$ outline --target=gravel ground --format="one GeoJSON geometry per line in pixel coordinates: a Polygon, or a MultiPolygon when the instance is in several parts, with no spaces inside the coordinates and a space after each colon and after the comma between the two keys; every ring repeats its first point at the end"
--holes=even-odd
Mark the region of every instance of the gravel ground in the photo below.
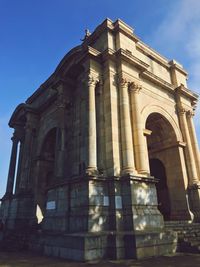
{"type": "Polygon", "coordinates": [[[137,261],[135,260],[106,261],[85,263],[77,263],[59,259],[51,258],[40,256],[30,253],[22,253],[16,252],[18,253],[10,252],[0,252],[0,267],[38,267],[42,266],[55,267],[159,267],[178,267],[176,266],[185,267],[200,267],[200,254],[186,254],[180,253],[173,256],[166,256],[137,261]]]}

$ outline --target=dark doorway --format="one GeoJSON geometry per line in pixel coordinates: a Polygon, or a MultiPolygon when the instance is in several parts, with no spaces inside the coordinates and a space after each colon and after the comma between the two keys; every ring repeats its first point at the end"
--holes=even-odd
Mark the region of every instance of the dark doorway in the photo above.
{"type": "Polygon", "coordinates": [[[158,181],[156,184],[157,193],[158,203],[158,208],[159,210],[162,214],[165,220],[169,220],[170,218],[170,204],[169,193],[167,183],[165,168],[163,164],[160,160],[156,159],[150,159],[150,171],[151,175],[155,177],[158,181]]]}

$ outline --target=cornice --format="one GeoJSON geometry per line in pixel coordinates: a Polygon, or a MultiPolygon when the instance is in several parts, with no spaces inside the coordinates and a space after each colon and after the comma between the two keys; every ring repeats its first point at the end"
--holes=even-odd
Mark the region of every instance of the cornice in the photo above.
{"type": "Polygon", "coordinates": [[[115,52],[116,54],[116,51],[110,48],[109,48],[105,50],[101,53],[102,60],[105,61],[109,59],[115,59],[116,57],[115,52]]]}
{"type": "Polygon", "coordinates": [[[141,72],[140,75],[141,76],[145,78],[146,78],[154,83],[155,83],[164,88],[170,91],[174,91],[175,88],[174,85],[171,84],[167,82],[161,78],[154,74],[148,71],[144,71],[146,72],[141,72]]]}
{"type": "Polygon", "coordinates": [[[193,92],[189,89],[187,88],[182,84],[180,86],[175,89],[177,94],[179,95],[183,95],[190,99],[195,103],[196,103],[197,99],[198,101],[199,95],[193,92]]]}
{"type": "Polygon", "coordinates": [[[38,108],[38,112],[40,113],[44,112],[47,108],[49,108],[52,103],[56,101],[57,97],[57,93],[54,94],[47,99],[47,101],[43,102],[42,105],[41,104],[38,108]]]}
{"type": "Polygon", "coordinates": [[[136,49],[146,55],[146,56],[151,58],[158,63],[163,66],[169,69],[170,68],[170,64],[169,64],[167,59],[158,53],[150,47],[145,44],[141,42],[141,40],[137,43],[136,44],[136,49]]]}
{"type": "Polygon", "coordinates": [[[171,60],[169,63],[169,68],[172,69],[178,70],[180,72],[187,77],[188,75],[187,71],[182,68],[178,63],[179,62],[174,61],[176,60],[171,60]]]}
{"type": "Polygon", "coordinates": [[[137,43],[139,40],[139,39],[134,33],[134,29],[124,22],[121,20],[119,19],[117,20],[113,23],[114,28],[113,29],[114,34],[115,33],[120,32],[122,33],[131,39],[135,42],[137,43]]]}
{"type": "Polygon", "coordinates": [[[90,55],[97,57],[101,54],[101,52],[94,48],[90,46],[88,46],[87,49],[87,53],[90,55]]]}
{"type": "Polygon", "coordinates": [[[120,57],[131,64],[136,66],[136,67],[142,71],[146,71],[150,65],[145,62],[139,59],[133,55],[129,52],[121,48],[117,51],[116,50],[116,54],[119,58],[120,57]]]}

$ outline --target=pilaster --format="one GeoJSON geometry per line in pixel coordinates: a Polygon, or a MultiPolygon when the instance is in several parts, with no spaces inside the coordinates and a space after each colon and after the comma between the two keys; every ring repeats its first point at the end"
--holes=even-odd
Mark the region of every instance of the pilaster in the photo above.
{"type": "Polygon", "coordinates": [[[88,175],[92,175],[97,173],[97,151],[96,122],[96,116],[95,95],[95,89],[98,82],[98,80],[96,76],[91,73],[89,73],[87,77],[87,81],[86,82],[87,86],[88,106],[87,112],[88,120],[88,126],[87,137],[88,141],[87,156],[87,161],[86,172],[88,175]]]}
{"type": "Polygon", "coordinates": [[[185,153],[186,159],[186,163],[188,171],[189,179],[189,186],[191,186],[195,184],[198,184],[198,179],[193,152],[192,147],[190,135],[188,128],[186,117],[186,108],[185,110],[182,106],[178,106],[177,109],[178,109],[178,113],[180,125],[182,132],[184,140],[186,143],[185,153]]]}
{"type": "Polygon", "coordinates": [[[120,77],[119,80],[120,101],[120,112],[121,132],[121,136],[122,156],[122,175],[129,174],[133,174],[135,171],[134,157],[133,150],[133,142],[131,126],[130,109],[129,99],[128,90],[128,85],[129,85],[127,81],[124,77],[120,77]]]}
{"type": "Polygon", "coordinates": [[[130,82],[129,86],[131,105],[132,118],[133,128],[133,135],[135,156],[136,164],[136,168],[138,172],[138,173],[142,174],[149,175],[150,171],[149,170],[149,166],[148,161],[143,159],[148,159],[148,153],[147,146],[145,140],[144,132],[141,114],[140,113],[140,91],[142,90],[142,86],[139,83],[135,82],[130,82]]]}
{"type": "Polygon", "coordinates": [[[17,155],[19,139],[15,131],[12,138],[11,137],[12,143],[12,148],[10,162],[8,177],[7,182],[6,192],[6,196],[9,196],[13,194],[14,181],[15,177],[16,165],[17,155]]]}
{"type": "Polygon", "coordinates": [[[21,161],[21,165],[24,167],[21,168],[20,175],[19,190],[21,191],[32,190],[31,173],[31,167],[33,155],[34,147],[34,141],[36,133],[38,119],[37,115],[33,112],[31,111],[27,111],[26,118],[25,130],[25,134],[23,146],[23,153],[21,161]]]}
{"type": "Polygon", "coordinates": [[[197,139],[194,125],[193,120],[194,112],[190,110],[186,113],[188,127],[191,141],[192,148],[194,156],[195,162],[198,178],[200,181],[200,153],[198,145],[198,143],[197,139]]]}

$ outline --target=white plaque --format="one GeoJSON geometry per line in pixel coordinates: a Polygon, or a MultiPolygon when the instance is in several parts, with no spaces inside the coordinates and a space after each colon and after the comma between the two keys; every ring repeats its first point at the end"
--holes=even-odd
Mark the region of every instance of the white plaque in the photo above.
{"type": "Polygon", "coordinates": [[[48,203],[47,201],[46,209],[49,210],[55,210],[56,208],[56,202],[54,201],[49,201],[48,203]]]}
{"type": "Polygon", "coordinates": [[[115,196],[115,205],[116,209],[122,209],[122,200],[121,196],[115,196]]]}
{"type": "Polygon", "coordinates": [[[104,200],[103,198],[104,202],[103,206],[104,205],[105,206],[109,206],[109,197],[108,196],[104,196],[104,200]]]}

